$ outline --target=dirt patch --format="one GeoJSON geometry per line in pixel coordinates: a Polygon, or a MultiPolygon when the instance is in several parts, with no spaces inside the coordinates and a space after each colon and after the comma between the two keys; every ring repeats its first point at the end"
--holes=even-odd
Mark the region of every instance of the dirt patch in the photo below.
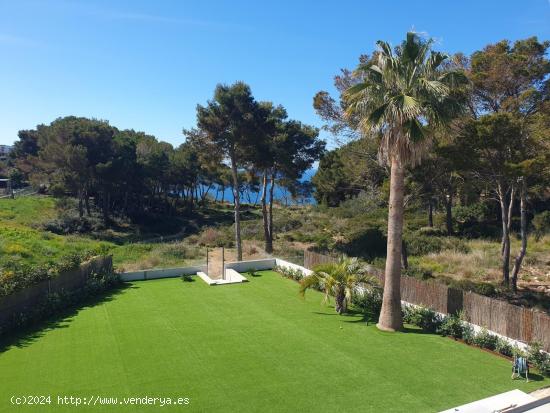
{"type": "MultiPolygon", "coordinates": [[[[229,248],[222,250],[222,248],[215,248],[210,250],[209,250],[208,273],[209,277],[213,279],[221,279],[223,275],[223,263],[237,261],[237,251],[233,248],[229,249],[229,248]]],[[[243,243],[243,260],[252,260],[272,257],[272,255],[268,254],[259,246],[257,242],[245,240],[243,243]]]]}

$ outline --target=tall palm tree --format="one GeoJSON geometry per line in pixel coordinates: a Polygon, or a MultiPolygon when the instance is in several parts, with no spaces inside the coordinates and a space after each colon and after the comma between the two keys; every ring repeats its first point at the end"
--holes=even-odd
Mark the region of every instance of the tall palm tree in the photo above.
{"type": "Polygon", "coordinates": [[[368,275],[364,267],[360,264],[356,258],[342,258],[339,262],[323,264],[316,266],[312,274],[302,279],[300,283],[300,294],[305,295],[306,290],[312,288],[319,289],[325,292],[325,302],[329,302],[330,296],[335,296],[335,309],[338,314],[342,314],[347,312],[347,307],[358,287],[363,283],[368,283],[372,281],[372,277],[368,275]]]}
{"type": "Polygon", "coordinates": [[[380,139],[379,150],[379,159],[391,167],[387,251],[383,303],[378,325],[380,330],[395,331],[402,328],[400,287],[404,196],[404,183],[405,167],[417,165],[428,149],[434,131],[443,126],[461,111],[462,105],[458,86],[466,84],[467,80],[461,71],[449,69],[448,55],[432,50],[433,41],[420,38],[418,34],[410,32],[403,43],[394,49],[387,43],[382,41],[377,42],[379,49],[368,63],[359,65],[354,73],[360,81],[345,91],[346,114],[360,129],[365,137],[376,137],[380,139]]]}

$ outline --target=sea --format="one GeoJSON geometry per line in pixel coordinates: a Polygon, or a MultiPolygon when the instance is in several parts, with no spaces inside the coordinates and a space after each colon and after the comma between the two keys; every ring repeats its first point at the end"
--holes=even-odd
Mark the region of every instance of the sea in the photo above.
{"type": "MultiPolygon", "coordinates": [[[[288,205],[305,204],[315,204],[316,202],[313,196],[307,198],[297,199],[293,199],[288,191],[283,187],[276,185],[274,192],[274,198],[277,202],[288,205]]],[[[244,203],[258,204],[260,201],[261,193],[256,191],[245,191],[241,196],[241,202],[244,203]]],[[[304,173],[300,180],[303,182],[309,182],[318,169],[310,169],[304,173]]],[[[232,188],[225,188],[224,195],[224,200],[232,202],[233,199],[232,188]]],[[[209,197],[214,198],[216,194],[216,187],[212,187],[209,192],[209,197]]],[[[221,190],[218,190],[218,201],[222,198],[221,190]]]]}

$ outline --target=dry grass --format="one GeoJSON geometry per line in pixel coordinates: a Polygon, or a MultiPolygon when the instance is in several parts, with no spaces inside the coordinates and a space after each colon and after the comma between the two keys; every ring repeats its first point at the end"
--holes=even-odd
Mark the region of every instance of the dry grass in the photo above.
{"type": "MultiPolygon", "coordinates": [[[[432,271],[434,276],[442,275],[456,279],[468,279],[479,281],[500,282],[501,276],[500,243],[496,241],[482,240],[471,240],[467,242],[471,251],[466,253],[450,250],[444,250],[438,253],[429,254],[421,257],[412,257],[412,262],[424,269],[432,271]]],[[[550,285],[550,237],[546,236],[537,241],[534,237],[530,237],[528,244],[528,250],[520,274],[520,284],[550,285]]],[[[520,241],[515,239],[512,242],[512,255],[511,265],[513,265],[513,260],[520,247],[520,241]]]]}

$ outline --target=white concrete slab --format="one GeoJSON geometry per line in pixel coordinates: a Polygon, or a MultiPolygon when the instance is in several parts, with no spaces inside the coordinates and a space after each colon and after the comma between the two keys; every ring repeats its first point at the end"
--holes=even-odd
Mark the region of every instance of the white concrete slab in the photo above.
{"type": "Polygon", "coordinates": [[[247,279],[237,272],[231,269],[227,269],[225,279],[212,279],[205,273],[201,271],[197,272],[197,276],[200,278],[210,286],[232,284],[245,282],[249,281],[247,279]]]}
{"type": "Polygon", "coordinates": [[[208,275],[201,271],[199,271],[198,273],[197,271],[197,276],[200,278],[209,285],[213,285],[216,284],[216,280],[211,279],[208,275]]]}
{"type": "Polygon", "coordinates": [[[243,282],[247,282],[248,280],[238,272],[235,270],[231,268],[227,268],[225,271],[225,281],[228,281],[232,283],[243,282]]]}
{"type": "Polygon", "coordinates": [[[440,413],[493,413],[497,411],[502,411],[527,404],[536,400],[534,397],[518,389],[510,391],[460,406],[446,410],[440,413]]]}

